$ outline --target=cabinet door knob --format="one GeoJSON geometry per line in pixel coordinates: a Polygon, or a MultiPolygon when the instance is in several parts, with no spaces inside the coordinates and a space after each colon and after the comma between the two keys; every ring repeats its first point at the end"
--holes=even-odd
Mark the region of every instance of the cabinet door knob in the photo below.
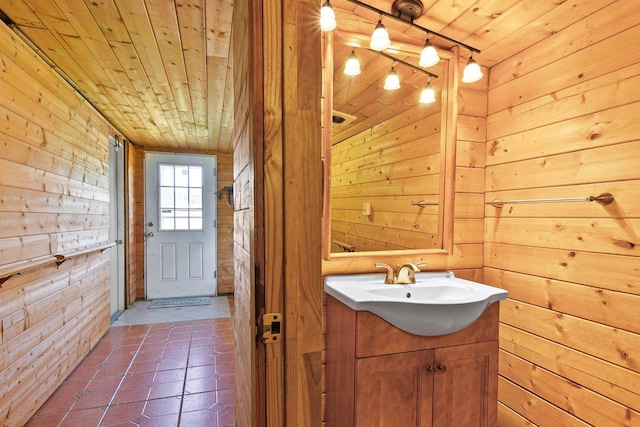
{"type": "Polygon", "coordinates": [[[430,365],[427,365],[426,368],[427,372],[431,374],[434,374],[435,372],[435,368],[430,365]]]}
{"type": "Polygon", "coordinates": [[[438,371],[442,373],[446,372],[447,369],[445,365],[439,364],[440,365],[436,365],[438,366],[436,367],[438,371]]]}

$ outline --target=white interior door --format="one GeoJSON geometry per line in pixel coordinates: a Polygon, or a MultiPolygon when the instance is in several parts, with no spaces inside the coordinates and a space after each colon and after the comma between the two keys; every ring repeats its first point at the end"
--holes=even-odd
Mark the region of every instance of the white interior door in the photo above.
{"type": "Polygon", "coordinates": [[[125,232],[124,227],[124,208],[125,204],[124,195],[124,150],[120,143],[113,137],[109,135],[109,144],[110,148],[109,163],[110,212],[109,219],[109,241],[117,244],[110,249],[110,315],[111,321],[116,320],[119,315],[125,308],[125,273],[124,236],[125,232]]]}
{"type": "Polygon", "coordinates": [[[183,154],[145,153],[145,180],[146,254],[145,282],[147,299],[153,299],[195,296],[212,296],[217,294],[216,191],[216,157],[183,154]]]}

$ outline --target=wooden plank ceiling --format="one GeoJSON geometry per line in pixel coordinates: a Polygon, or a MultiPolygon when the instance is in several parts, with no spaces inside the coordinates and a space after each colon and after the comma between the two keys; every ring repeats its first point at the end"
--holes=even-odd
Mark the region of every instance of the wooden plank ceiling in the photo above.
{"type": "MultiPolygon", "coordinates": [[[[142,146],[191,151],[206,150],[228,153],[232,152],[231,140],[233,127],[232,68],[229,55],[233,0],[0,0],[0,9],[14,25],[48,60],[51,65],[57,70],[130,140],[142,146]]],[[[481,53],[474,56],[481,65],[490,67],[531,46],[587,13],[585,2],[550,0],[527,1],[517,0],[463,0],[449,1],[423,0],[425,12],[415,23],[480,49],[481,53]]],[[[368,36],[378,18],[376,14],[345,0],[332,0],[340,24],[335,38],[345,38],[343,31],[368,36]]],[[[393,37],[414,45],[416,52],[424,44],[425,34],[404,24],[382,19],[393,37]]],[[[336,49],[335,71],[339,74],[354,43],[344,41],[342,50],[336,49]]],[[[367,93],[367,87],[383,76],[357,79],[363,86],[350,93],[367,93]]],[[[392,0],[367,0],[368,4],[390,12],[392,0]]],[[[363,100],[343,97],[346,103],[362,105],[363,100]]],[[[373,68],[380,59],[363,57],[373,68]]],[[[388,66],[375,66],[382,74],[388,71],[388,66]]],[[[407,49],[405,58],[418,56],[407,49]]],[[[416,78],[415,87],[425,83],[416,78]]],[[[445,43],[440,46],[448,49],[451,44],[445,43]]],[[[442,43],[434,38],[432,42],[436,45],[442,43]]],[[[325,0],[318,0],[318,9],[325,0]]],[[[596,0],[604,4],[611,1],[596,0]]]]}
{"type": "Polygon", "coordinates": [[[229,56],[233,2],[228,0],[1,0],[0,9],[77,89],[130,140],[140,145],[187,150],[212,150],[224,153],[232,152],[231,135],[233,127],[232,72],[229,56]]]}

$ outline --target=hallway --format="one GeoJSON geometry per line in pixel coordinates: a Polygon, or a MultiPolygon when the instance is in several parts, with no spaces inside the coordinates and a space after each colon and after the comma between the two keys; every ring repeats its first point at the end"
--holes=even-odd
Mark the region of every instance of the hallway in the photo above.
{"type": "MultiPolygon", "coordinates": [[[[183,321],[184,312],[176,316],[177,321],[165,321],[161,323],[112,326],[97,345],[38,411],[25,426],[32,427],[146,426],[159,427],[169,426],[218,427],[235,425],[234,331],[231,317],[197,319],[198,312],[209,310],[208,306],[187,308],[196,319],[183,321]]],[[[147,311],[166,320],[174,309],[162,308],[147,311]]],[[[130,313],[125,312],[128,323],[135,323],[130,313]]],[[[230,312],[233,313],[233,298],[229,297],[230,312]]]]}

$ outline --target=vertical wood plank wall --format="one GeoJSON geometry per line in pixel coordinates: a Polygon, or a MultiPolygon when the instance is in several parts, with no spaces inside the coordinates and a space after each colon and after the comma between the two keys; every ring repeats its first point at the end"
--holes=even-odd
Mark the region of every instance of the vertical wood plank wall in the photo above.
{"type": "Polygon", "coordinates": [[[640,426],[640,120],[640,24],[636,2],[616,1],[491,69],[489,92],[486,155],[486,200],[590,196],[610,191],[616,201],[604,207],[594,202],[520,205],[505,205],[502,209],[486,206],[484,282],[508,289],[510,298],[501,304],[499,406],[499,426],[541,425],[586,426],[640,426]]]}
{"type": "Polygon", "coordinates": [[[216,153],[217,161],[217,227],[217,258],[218,262],[217,277],[218,294],[234,294],[234,256],[233,241],[234,237],[233,230],[233,195],[231,195],[231,200],[229,200],[228,193],[225,189],[233,188],[233,155],[224,153],[216,153]]]}
{"type": "Polygon", "coordinates": [[[133,279],[129,284],[130,303],[138,299],[144,299],[145,295],[145,284],[144,279],[145,261],[144,257],[145,251],[145,241],[144,190],[144,152],[141,146],[130,144],[129,169],[129,185],[130,193],[128,198],[130,202],[131,215],[130,224],[130,238],[129,247],[134,249],[135,253],[130,253],[128,263],[135,265],[131,272],[133,279]]]}
{"type": "Polygon", "coordinates": [[[317,27],[318,0],[298,0],[294,2],[282,2],[282,47],[283,63],[281,69],[281,76],[283,84],[283,171],[284,219],[282,232],[284,236],[283,259],[284,263],[283,278],[286,341],[285,346],[285,394],[286,426],[318,426],[322,419],[321,395],[322,391],[322,299],[321,260],[322,230],[321,226],[322,208],[321,116],[320,111],[321,89],[321,37],[317,27]]]}
{"type": "MultiPolygon", "coordinates": [[[[130,236],[132,238],[130,246],[136,251],[129,255],[129,264],[133,264],[130,287],[135,293],[135,299],[145,299],[145,282],[144,277],[145,255],[145,226],[144,203],[145,199],[144,180],[144,151],[168,151],[164,149],[131,145],[130,168],[130,189],[134,191],[130,195],[133,207],[131,212],[132,224],[130,236]]],[[[232,203],[229,203],[226,192],[222,192],[217,198],[217,213],[218,227],[217,231],[218,285],[218,294],[230,294],[234,293],[233,276],[233,210],[232,203]]],[[[226,187],[232,187],[233,183],[233,156],[229,154],[206,151],[189,151],[189,154],[208,154],[217,156],[217,191],[220,192],[226,187]]]]}
{"type": "MultiPolygon", "coordinates": [[[[111,131],[107,122],[3,24],[0,25],[0,265],[107,242],[109,217],[108,136],[111,131]]],[[[98,251],[66,260],[58,268],[54,262],[7,279],[0,289],[0,425],[22,426],[97,342],[109,327],[109,254],[98,251]]]]}
{"type": "MultiPolygon", "coordinates": [[[[440,102],[430,105],[416,104],[407,110],[384,122],[333,145],[331,159],[331,196],[331,216],[332,252],[339,252],[341,248],[337,242],[349,244],[357,251],[435,248],[438,244],[438,206],[414,207],[410,202],[423,200],[438,202],[440,163],[440,102]],[[363,214],[363,203],[370,203],[370,215],[363,214]]],[[[416,94],[411,93],[410,106],[416,94]]]]}
{"type": "Polygon", "coordinates": [[[234,316],[236,393],[236,426],[241,427],[252,427],[257,425],[256,388],[256,372],[255,341],[256,331],[254,265],[255,258],[253,236],[255,196],[254,191],[254,163],[253,152],[251,54],[252,33],[250,29],[252,0],[235,1],[232,25],[233,30],[231,42],[234,67],[234,126],[233,143],[234,147],[233,166],[234,204],[233,220],[234,240],[233,244],[235,287],[234,300],[235,312],[234,316]]]}

